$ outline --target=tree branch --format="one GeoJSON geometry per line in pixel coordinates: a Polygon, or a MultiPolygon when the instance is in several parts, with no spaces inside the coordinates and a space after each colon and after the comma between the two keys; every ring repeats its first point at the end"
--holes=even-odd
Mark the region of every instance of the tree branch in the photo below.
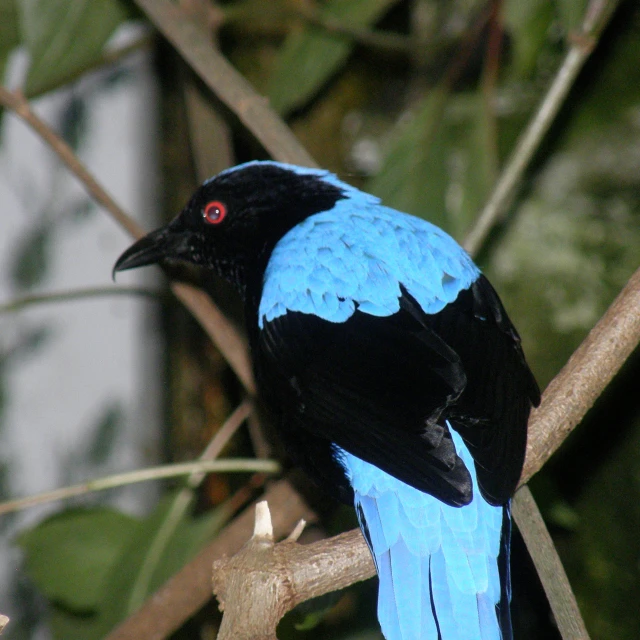
{"type": "MultiPolygon", "coordinates": [[[[36,132],[80,181],[94,199],[127,231],[136,239],[145,235],[142,227],[129,216],[115,201],[81,162],[67,143],[36,115],[23,95],[0,86],[0,104],[11,110],[36,132]]],[[[199,322],[231,366],[249,394],[255,396],[255,385],[248,350],[245,342],[233,325],[220,311],[207,294],[196,288],[183,283],[174,282],[169,285],[173,292],[199,322]]]]}
{"type": "Polygon", "coordinates": [[[370,578],[373,568],[371,556],[357,529],[310,545],[299,545],[291,536],[279,544],[275,544],[272,532],[264,523],[270,524],[268,504],[264,502],[256,506],[256,525],[254,534],[235,556],[218,560],[213,564],[213,588],[224,614],[217,640],[272,640],[276,638],[276,627],[281,617],[300,603],[327,593],[345,588],[354,582],[370,578]]]}
{"type": "Polygon", "coordinates": [[[512,501],[512,514],[517,523],[544,589],[557,625],[563,640],[588,640],[589,636],[567,576],[537,505],[528,487],[523,485],[516,493],[512,501]]]}
{"type": "Polygon", "coordinates": [[[244,77],[238,73],[222,54],[212,46],[210,27],[202,18],[201,12],[189,13],[184,6],[173,3],[169,0],[134,0],[147,17],[167,40],[173,44],[186,61],[217,96],[242,122],[274,159],[310,167],[317,166],[315,162],[286,125],[268,105],[267,99],[257,93],[244,77]]]}
{"type": "MultiPolygon", "coordinates": [[[[265,102],[211,45],[206,25],[196,19],[191,19],[181,6],[164,0],[137,0],[140,6],[206,82],[276,159],[314,167],[311,158],[265,102]]],[[[533,414],[527,460],[523,477],[527,479],[540,467],[557,444],[546,450],[540,440],[543,429],[546,437],[555,438],[558,443],[579,420],[633,348],[636,332],[628,341],[618,335],[613,355],[606,357],[607,347],[597,342],[616,333],[612,328],[615,318],[608,313],[597,325],[603,324],[603,333],[594,335],[592,344],[585,347],[585,354],[600,354],[593,367],[579,358],[570,376],[553,381],[544,395],[542,407],[533,414]],[[557,412],[551,407],[554,394],[560,401],[565,400],[565,408],[557,412]],[[587,377],[589,383],[574,389],[575,375],[580,381],[587,377]],[[603,366],[608,372],[602,379],[598,377],[603,366]],[[566,418],[571,423],[568,428],[562,423],[566,418]],[[584,375],[584,368],[589,368],[589,375],[584,375]],[[539,447],[544,452],[537,457],[539,447]]],[[[171,580],[135,615],[109,638],[164,637],[206,601],[209,595],[208,580],[203,581],[198,571],[207,573],[212,554],[202,553],[195,561],[171,580]]],[[[203,324],[248,388],[254,390],[245,344],[204,293],[183,285],[175,285],[175,291],[203,324]]],[[[64,147],[49,128],[32,114],[24,98],[1,89],[0,102],[13,109],[45,139],[104,206],[113,213],[117,208],[82,165],[71,163],[64,147]]],[[[537,140],[518,158],[507,189],[497,197],[499,211],[504,210],[524,170],[584,61],[577,67],[574,59],[556,90],[555,105],[543,121],[537,140]]],[[[618,2],[591,1],[581,35],[590,35],[593,42],[618,2]]],[[[363,578],[373,574],[373,566],[360,532],[347,533],[366,558],[363,578]]],[[[116,217],[137,238],[142,231],[125,215],[116,217]]],[[[585,58],[588,54],[584,39],[571,46],[582,48],[585,58]]],[[[218,551],[224,546],[219,539],[211,545],[218,551]]],[[[637,286],[633,286],[635,305],[638,309],[637,286]]],[[[343,554],[342,544],[338,544],[333,553],[343,554]]],[[[299,505],[293,521],[297,521],[303,508],[299,505]]],[[[276,505],[274,513],[282,517],[281,505],[276,505]]],[[[634,326],[632,313],[625,326],[634,326]]],[[[246,539],[249,529],[244,533],[234,533],[246,539]]],[[[627,297],[629,284],[620,296],[627,297]]],[[[336,576],[329,574],[333,584],[336,576]]]]}

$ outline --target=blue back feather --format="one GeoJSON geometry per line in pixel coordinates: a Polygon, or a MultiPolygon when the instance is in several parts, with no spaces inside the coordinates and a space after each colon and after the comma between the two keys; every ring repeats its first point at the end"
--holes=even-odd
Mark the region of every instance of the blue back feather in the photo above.
{"type": "Polygon", "coordinates": [[[337,202],[331,210],[312,215],[289,231],[275,246],[265,272],[263,291],[259,309],[259,325],[285,314],[288,310],[314,314],[332,322],[344,322],[354,313],[356,306],[362,312],[377,316],[387,316],[399,311],[400,283],[404,286],[427,313],[436,313],[476,280],[480,272],[466,252],[445,232],[428,222],[381,205],[378,199],[331,178],[349,197],[337,202]]]}

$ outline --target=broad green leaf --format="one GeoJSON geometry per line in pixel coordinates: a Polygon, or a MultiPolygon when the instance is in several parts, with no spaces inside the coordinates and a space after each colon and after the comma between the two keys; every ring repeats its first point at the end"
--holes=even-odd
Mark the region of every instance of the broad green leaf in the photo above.
{"type": "Polygon", "coordinates": [[[62,605],[72,611],[88,613],[93,612],[103,603],[105,581],[114,563],[123,551],[138,525],[138,520],[114,510],[100,507],[87,509],[70,509],[47,519],[32,529],[22,533],[18,539],[18,543],[25,555],[26,572],[39,588],[49,599],[62,605]]]}
{"type": "Polygon", "coordinates": [[[387,152],[382,169],[375,177],[370,180],[365,189],[380,197],[386,205],[427,219],[437,225],[450,230],[450,223],[443,208],[446,197],[446,152],[440,124],[446,95],[438,88],[429,93],[415,111],[408,121],[400,124],[387,152]]]}
{"type": "Polygon", "coordinates": [[[4,80],[5,66],[10,52],[19,45],[20,39],[18,20],[18,14],[16,4],[16,0],[0,0],[0,82],[4,80]]]}
{"type": "Polygon", "coordinates": [[[50,255],[51,227],[46,225],[37,225],[28,230],[27,234],[19,240],[11,267],[11,279],[14,286],[18,289],[29,289],[41,283],[45,278],[49,262],[50,255]]]}
{"type": "MultiPolygon", "coordinates": [[[[279,54],[270,82],[268,94],[272,107],[284,115],[304,105],[333,74],[344,64],[354,45],[348,36],[335,34],[316,26],[307,26],[292,31],[286,39],[279,54]]],[[[373,25],[396,0],[329,0],[322,4],[320,10],[322,16],[338,20],[347,26],[359,28],[373,25]]]]}
{"type": "Polygon", "coordinates": [[[171,523],[171,513],[176,493],[166,495],[157,508],[136,530],[123,553],[112,567],[105,588],[110,597],[104,601],[96,627],[96,637],[101,637],[119,621],[137,609],[148,595],[158,588],[196,554],[207,540],[211,539],[226,522],[228,517],[227,509],[223,506],[195,519],[189,515],[183,515],[177,522],[171,523]]]}
{"type": "Polygon", "coordinates": [[[555,16],[554,3],[547,0],[507,0],[504,4],[503,12],[505,28],[509,34],[512,45],[510,72],[515,79],[525,80],[534,75],[534,71],[540,71],[540,66],[548,56],[549,29],[555,16]]]}
{"type": "Polygon", "coordinates": [[[80,72],[99,60],[105,44],[117,26],[129,17],[130,13],[125,3],[119,0],[21,0],[18,5],[20,11],[22,38],[31,56],[31,62],[24,91],[29,95],[35,95],[53,87],[71,75],[80,72]]]}
{"type": "Polygon", "coordinates": [[[579,29],[581,25],[589,3],[588,0],[557,0],[559,17],[564,31],[568,34],[575,30],[579,29]]]}

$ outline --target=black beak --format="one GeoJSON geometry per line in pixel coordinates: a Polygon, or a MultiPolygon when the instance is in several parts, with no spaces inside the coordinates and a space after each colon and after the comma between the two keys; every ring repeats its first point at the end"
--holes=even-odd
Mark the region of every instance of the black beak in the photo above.
{"type": "Polygon", "coordinates": [[[119,257],[114,266],[112,274],[114,278],[117,272],[161,262],[166,259],[180,260],[187,257],[189,250],[189,232],[175,229],[171,224],[148,234],[133,244],[119,257]]]}

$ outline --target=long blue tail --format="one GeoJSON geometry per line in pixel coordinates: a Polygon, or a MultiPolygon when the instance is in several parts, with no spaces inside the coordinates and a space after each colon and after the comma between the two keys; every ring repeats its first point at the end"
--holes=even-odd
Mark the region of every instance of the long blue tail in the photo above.
{"type": "Polygon", "coordinates": [[[355,492],[355,505],[361,527],[371,550],[379,575],[378,618],[386,640],[506,640],[511,637],[509,620],[498,621],[497,607],[501,599],[501,584],[498,565],[505,508],[491,506],[482,497],[479,491],[472,457],[458,434],[451,431],[458,454],[472,474],[475,497],[469,505],[462,507],[451,507],[413,488],[345,451],[343,461],[355,492]]]}

